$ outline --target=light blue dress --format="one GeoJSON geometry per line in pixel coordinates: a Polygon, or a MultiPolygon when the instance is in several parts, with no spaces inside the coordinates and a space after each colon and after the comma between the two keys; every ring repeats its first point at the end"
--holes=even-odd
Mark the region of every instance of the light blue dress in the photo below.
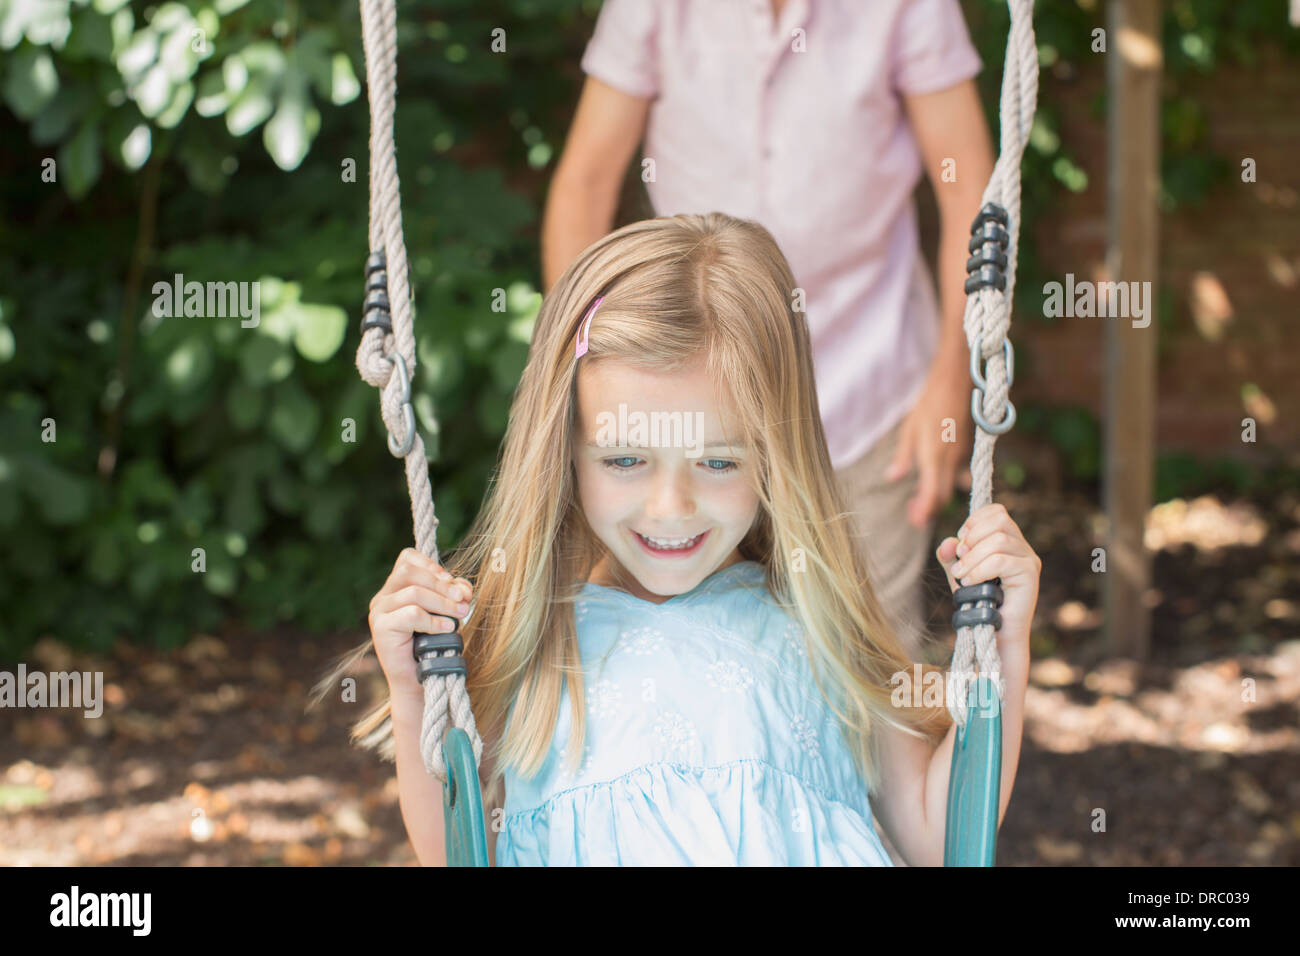
{"type": "Polygon", "coordinates": [[[801,626],[769,595],[760,563],[745,560],[714,573],[693,590],[656,605],[622,591],[586,583],[578,597],[575,612],[587,710],[587,740],[577,774],[565,776],[570,719],[567,683],[549,755],[538,774],[528,780],[506,769],[504,817],[497,838],[497,866],[730,865],[893,865],[873,827],[867,791],[841,734],[837,718],[818,691],[806,658],[801,626]]]}

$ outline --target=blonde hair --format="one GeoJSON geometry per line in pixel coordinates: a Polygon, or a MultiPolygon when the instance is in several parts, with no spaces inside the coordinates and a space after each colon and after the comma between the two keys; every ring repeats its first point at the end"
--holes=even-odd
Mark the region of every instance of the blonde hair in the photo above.
{"type": "MultiPolygon", "coordinates": [[[[742,557],[762,563],[769,592],[801,623],[816,684],[841,721],[846,741],[866,782],[875,777],[870,731],[877,720],[937,744],[952,723],[944,707],[898,707],[891,705],[890,677],[913,666],[878,601],[851,535],[851,521],[834,478],[819,412],[808,326],[794,306],[796,287],[789,265],[768,230],[754,222],[716,213],[655,218],[626,225],[592,244],[570,265],[540,306],[525,370],[513,398],[501,461],[480,512],[457,552],[443,559],[447,570],[474,583],[476,608],[462,628],[472,708],[494,770],[484,789],[495,796],[507,764],[527,778],[541,769],[552,741],[567,676],[571,708],[570,758],[575,765],[585,736],[585,707],[573,609],[575,597],[606,549],[588,526],[578,500],[573,464],[578,363],[614,359],[648,370],[673,371],[704,355],[710,377],[736,410],[760,502],[758,517],[739,547],[742,557]],[[574,353],[577,330],[592,301],[604,297],[588,329],[588,353],[579,360],[574,353]]],[[[353,726],[353,739],[393,755],[387,701],[353,726]]],[[[367,652],[367,641],[318,685],[322,695],[367,652]]]]}

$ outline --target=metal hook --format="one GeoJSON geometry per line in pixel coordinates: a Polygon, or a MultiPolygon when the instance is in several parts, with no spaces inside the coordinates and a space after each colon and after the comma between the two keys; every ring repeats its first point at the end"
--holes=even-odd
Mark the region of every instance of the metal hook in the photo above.
{"type": "Polygon", "coordinates": [[[402,386],[403,418],[405,429],[405,437],[399,444],[392,432],[388,433],[388,448],[394,457],[403,458],[410,452],[414,443],[416,424],[413,408],[410,400],[411,396],[410,380],[404,360],[399,352],[395,351],[386,357],[394,365],[402,386]]]}

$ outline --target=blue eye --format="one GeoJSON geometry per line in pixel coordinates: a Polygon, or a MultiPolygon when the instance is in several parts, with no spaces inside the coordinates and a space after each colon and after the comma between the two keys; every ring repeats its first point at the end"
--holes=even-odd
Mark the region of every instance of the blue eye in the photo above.
{"type": "Polygon", "coordinates": [[[717,459],[710,459],[705,461],[706,464],[720,464],[724,466],[720,468],[708,468],[707,470],[713,471],[719,473],[724,473],[738,467],[735,462],[717,459]]]}
{"type": "Polygon", "coordinates": [[[620,465],[615,462],[636,462],[640,460],[634,456],[622,456],[624,457],[603,460],[602,464],[611,470],[624,471],[631,469],[632,465],[620,465]]]}

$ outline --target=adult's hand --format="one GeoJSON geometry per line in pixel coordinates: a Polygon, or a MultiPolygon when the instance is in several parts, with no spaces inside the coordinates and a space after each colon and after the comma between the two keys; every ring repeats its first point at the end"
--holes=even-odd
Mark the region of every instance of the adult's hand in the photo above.
{"type": "Polygon", "coordinates": [[[964,374],[960,376],[941,366],[929,378],[919,400],[903,421],[894,456],[884,475],[887,481],[897,481],[909,473],[915,463],[919,470],[918,492],[907,502],[907,519],[914,527],[923,528],[951,499],[955,483],[965,490],[970,488],[971,478],[968,466],[971,422],[969,407],[969,384],[964,374]],[[952,419],[953,428],[946,428],[946,419],[952,419]],[[945,437],[956,438],[945,442],[945,437]]]}

